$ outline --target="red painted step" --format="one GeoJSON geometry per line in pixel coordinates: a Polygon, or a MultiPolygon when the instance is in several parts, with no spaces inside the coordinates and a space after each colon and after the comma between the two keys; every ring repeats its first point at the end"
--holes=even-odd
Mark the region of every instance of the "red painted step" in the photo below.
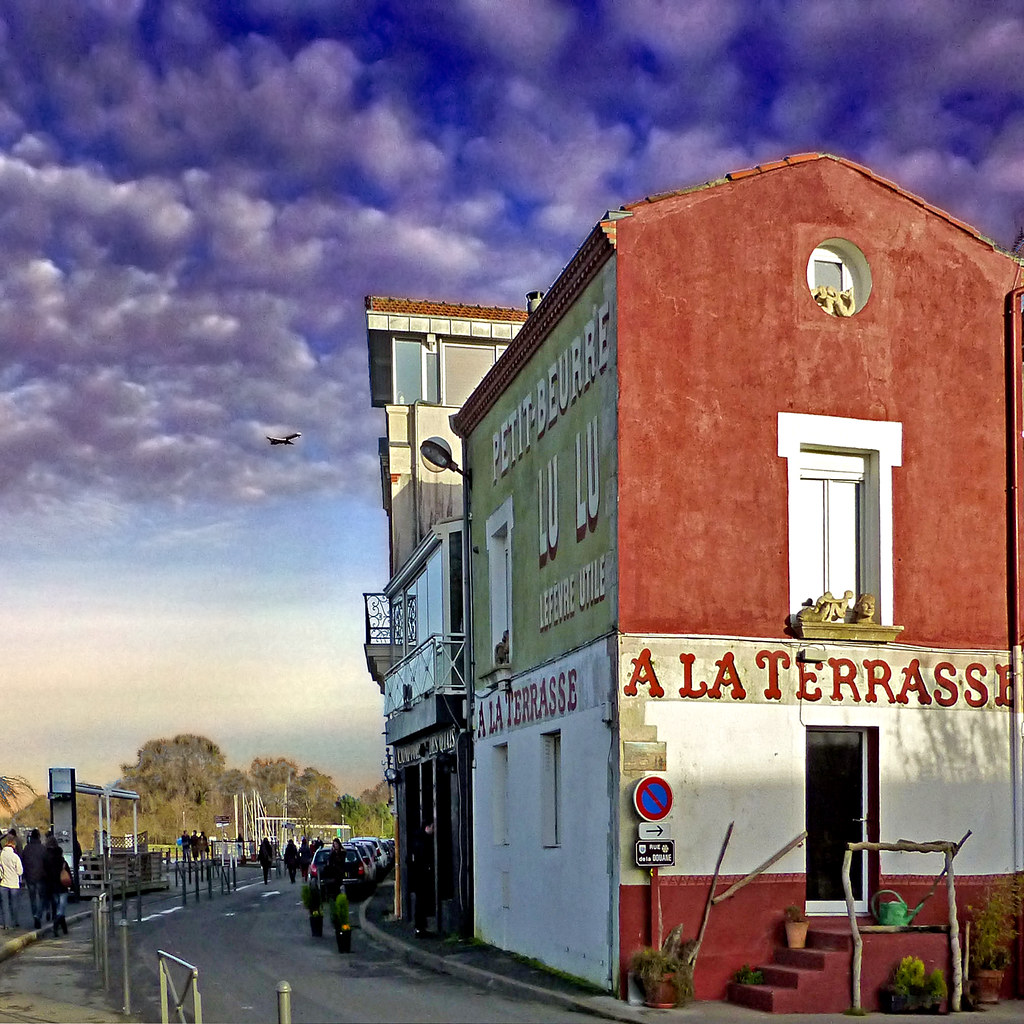
{"type": "Polygon", "coordinates": [[[808,948],[802,949],[776,948],[773,953],[773,963],[759,967],[764,976],[764,985],[729,983],[727,997],[731,1002],[769,1013],[808,1013],[841,1012],[850,1006],[850,954],[852,939],[848,932],[826,926],[818,929],[812,925],[808,935],[808,948]]]}

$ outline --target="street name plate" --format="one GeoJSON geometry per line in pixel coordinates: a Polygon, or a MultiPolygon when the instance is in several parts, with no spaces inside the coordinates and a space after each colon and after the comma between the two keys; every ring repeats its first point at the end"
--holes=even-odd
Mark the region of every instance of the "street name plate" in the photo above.
{"type": "Polygon", "coordinates": [[[638,840],[635,845],[635,858],[637,867],[650,867],[673,866],[675,862],[674,851],[675,844],[673,840],[652,841],[648,840],[638,840]]]}
{"type": "Polygon", "coordinates": [[[674,838],[672,834],[671,829],[664,824],[659,822],[642,822],[638,824],[638,836],[640,840],[650,841],[663,840],[671,840],[674,838]]]}

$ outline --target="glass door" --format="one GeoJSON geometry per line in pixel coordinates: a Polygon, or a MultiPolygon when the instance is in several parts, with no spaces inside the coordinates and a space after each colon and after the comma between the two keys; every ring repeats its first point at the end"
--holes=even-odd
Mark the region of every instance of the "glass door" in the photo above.
{"type": "MultiPolygon", "coordinates": [[[[847,913],[842,878],[842,869],[847,843],[864,841],[867,812],[866,757],[866,737],[862,731],[851,729],[808,729],[806,736],[805,786],[807,910],[812,913],[827,914],[847,913]]],[[[867,858],[863,852],[855,850],[851,865],[851,886],[857,912],[867,912],[867,858]]]]}

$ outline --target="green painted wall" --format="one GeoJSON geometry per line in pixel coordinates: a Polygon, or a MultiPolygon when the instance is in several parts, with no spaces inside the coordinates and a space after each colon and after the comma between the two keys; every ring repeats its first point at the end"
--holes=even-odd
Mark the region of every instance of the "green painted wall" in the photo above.
{"type": "Polygon", "coordinates": [[[473,481],[470,495],[476,677],[480,680],[494,668],[493,604],[489,542],[488,519],[512,497],[511,564],[512,619],[510,668],[515,675],[609,631],[617,621],[617,567],[615,555],[617,476],[616,397],[617,393],[615,259],[609,260],[467,440],[467,458],[473,481]]]}

